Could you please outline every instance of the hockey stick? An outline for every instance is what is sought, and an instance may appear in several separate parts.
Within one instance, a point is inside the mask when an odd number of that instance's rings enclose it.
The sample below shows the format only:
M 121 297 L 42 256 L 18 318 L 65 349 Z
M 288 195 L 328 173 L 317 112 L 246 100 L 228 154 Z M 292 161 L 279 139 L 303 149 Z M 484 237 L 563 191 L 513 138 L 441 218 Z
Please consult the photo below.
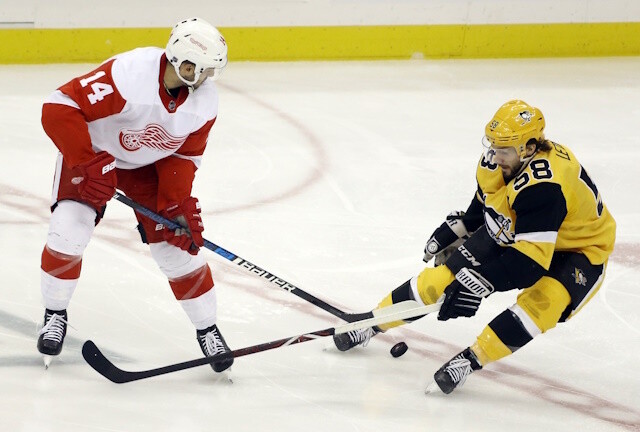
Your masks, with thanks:
M 153 377 L 196 367 L 231 358 L 235 358 L 281 347 L 309 341 L 324 337 L 366 328 L 381 324 L 428 314 L 440 310 L 441 303 L 424 306 L 420 306 L 414 301 L 405 301 L 377 310 L 372 311 L 375 317 L 338 326 L 255 345 L 208 357 L 204 357 L 155 369 L 133 372 L 120 369 L 108 360 L 91 340 L 87 340 L 83 345 L 82 354 L 87 363 L 95 370 L 109 380 L 115 383 L 124 383 Z
M 354 322 L 357 318 L 357 314 L 353 314 L 347 313 L 302 290 L 296 286 L 250 262 L 219 246 L 204 238 L 204 247 L 232 262 L 238 266 L 307 301 L 339 318 L 349 322 Z M 139 213 L 173 230 L 178 229 L 183 227 L 176 223 L 137 203 L 120 192 L 116 192 L 113 198 L 130 207 Z

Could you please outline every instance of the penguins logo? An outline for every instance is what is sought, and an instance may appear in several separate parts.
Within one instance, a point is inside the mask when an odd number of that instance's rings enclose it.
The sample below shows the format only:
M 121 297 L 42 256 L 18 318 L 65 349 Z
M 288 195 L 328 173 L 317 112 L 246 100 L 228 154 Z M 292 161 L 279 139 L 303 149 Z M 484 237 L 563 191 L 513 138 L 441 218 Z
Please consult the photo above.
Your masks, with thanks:
M 530 111 L 526 110 L 521 112 L 520 112 L 516 118 L 520 118 L 522 121 L 523 122 L 519 125 L 523 126 L 526 124 L 531 122 L 533 116 L 532 115 Z
M 575 282 L 575 283 L 579 285 L 586 286 L 587 282 L 587 279 L 582 270 L 577 268 L 574 268 L 574 272 L 573 274 Z
M 486 207 L 484 213 L 485 221 L 485 225 L 488 231 L 493 237 L 498 244 L 507 245 L 514 243 L 513 236 L 510 229 L 513 225 L 513 221 L 509 218 L 507 218 L 490 207 Z

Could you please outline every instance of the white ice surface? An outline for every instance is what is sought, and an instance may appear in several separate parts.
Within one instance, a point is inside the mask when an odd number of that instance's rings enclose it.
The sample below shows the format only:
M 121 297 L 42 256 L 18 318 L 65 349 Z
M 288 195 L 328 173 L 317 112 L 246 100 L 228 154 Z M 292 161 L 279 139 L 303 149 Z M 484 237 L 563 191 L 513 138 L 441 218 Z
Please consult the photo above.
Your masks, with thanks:
M 605 283 L 597 296 L 574 319 L 541 336 L 514 355 L 471 376 L 463 387 L 450 396 L 422 394 L 431 375 L 451 356 L 471 343 L 486 323 L 514 301 L 515 293 L 498 294 L 485 301 L 477 317 L 440 323 L 432 316 L 372 340 L 367 348 L 344 353 L 324 349 L 329 338 L 236 359 L 233 385 L 219 378 L 207 366 L 119 386 L 106 381 L 84 362 L 80 351 L 83 340 L 93 339 L 118 366 L 130 370 L 149 369 L 199 357 L 193 329 L 138 236 L 131 210 L 113 201 L 85 254 L 81 280 L 69 310 L 71 325 L 63 352 L 46 372 L 36 348 L 36 325 L 42 318 L 39 264 L 48 224 L 50 192 L 56 149 L 43 132 L 39 121 L 42 100 L 55 88 L 94 65 L 0 66 L 0 263 L 3 280 L 0 298 L 0 430 L 5 431 L 367 431 L 640 431 L 640 291 L 640 209 L 638 167 L 640 156 L 640 58 L 594 59 L 231 64 L 220 84 L 220 113 L 193 190 L 203 204 L 207 238 L 343 310 L 364 311 L 376 305 L 385 294 L 421 270 L 424 241 L 450 210 L 466 208 L 475 190 L 474 173 L 484 126 L 499 105 L 516 96 L 544 109 L 548 137 L 571 147 L 596 183 L 618 224 L 618 238 Z M 220 327 L 231 347 L 238 348 L 341 324 L 340 320 L 313 305 L 246 272 L 212 252 L 206 251 L 217 285 Z M 389 355 L 389 348 L 400 339 L 409 343 L 409 352 L 396 360 Z

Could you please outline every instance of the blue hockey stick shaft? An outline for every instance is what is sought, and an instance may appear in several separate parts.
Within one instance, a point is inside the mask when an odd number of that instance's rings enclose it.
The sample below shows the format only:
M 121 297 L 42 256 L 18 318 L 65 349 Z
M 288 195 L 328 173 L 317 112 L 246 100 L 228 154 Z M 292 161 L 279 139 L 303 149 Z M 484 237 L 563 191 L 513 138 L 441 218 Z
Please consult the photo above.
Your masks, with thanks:
M 346 321 L 351 322 L 358 318 L 337 308 L 306 292 L 298 287 L 275 275 L 267 271 L 247 260 L 225 249 L 204 238 L 204 247 L 210 250 L 228 260 L 247 271 L 262 278 L 275 285 L 309 302 L 331 314 Z M 174 221 L 170 220 L 151 210 L 141 205 L 120 192 L 116 192 L 113 198 L 130 207 L 140 214 L 173 230 L 178 229 L 183 227 Z

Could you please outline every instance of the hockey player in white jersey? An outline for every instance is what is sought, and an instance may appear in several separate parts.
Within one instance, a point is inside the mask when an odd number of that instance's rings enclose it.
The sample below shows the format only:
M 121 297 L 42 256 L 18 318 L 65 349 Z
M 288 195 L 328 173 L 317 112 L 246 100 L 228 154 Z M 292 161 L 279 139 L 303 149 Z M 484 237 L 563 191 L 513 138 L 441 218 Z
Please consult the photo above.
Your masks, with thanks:
M 115 56 L 87 74 L 73 79 L 56 90 L 43 104 L 42 123 L 44 130 L 60 151 L 54 177 L 51 221 L 41 260 L 41 289 L 45 308 L 44 323 L 37 342 L 38 349 L 45 357 L 45 365 L 62 350 L 68 322 L 67 310 L 80 276 L 83 252 L 117 187 L 133 200 L 179 223 L 184 229 L 172 231 L 136 213 L 142 241 L 149 244 L 151 255 L 167 278 L 174 295 L 196 328 L 197 339 L 204 354 L 208 356 L 230 351 L 216 324 L 216 298 L 211 270 L 199 250 L 204 244 L 199 201 L 191 195 L 193 181 L 218 112 L 218 97 L 214 79 L 220 75 L 227 63 L 227 48 L 225 40 L 215 27 L 198 17 L 176 23 L 165 49 L 152 47 L 135 49 Z M 234 362 L 233 358 L 211 364 L 216 373 L 227 369 Z

